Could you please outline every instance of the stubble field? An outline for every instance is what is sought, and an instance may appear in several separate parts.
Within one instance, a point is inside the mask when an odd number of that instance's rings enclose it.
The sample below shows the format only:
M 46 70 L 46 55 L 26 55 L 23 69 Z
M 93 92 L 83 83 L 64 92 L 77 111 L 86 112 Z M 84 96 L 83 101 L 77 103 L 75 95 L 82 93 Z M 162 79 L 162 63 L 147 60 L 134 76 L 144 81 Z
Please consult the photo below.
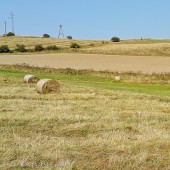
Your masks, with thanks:
M 138 40 L 122 41 L 119 43 L 113 43 L 109 41 L 84 41 L 51 39 L 45 39 L 38 37 L 0 37 L 0 45 L 8 45 L 11 49 L 15 49 L 16 44 L 23 44 L 29 49 L 33 49 L 36 44 L 40 44 L 44 46 L 52 45 L 56 45 L 63 50 L 55 52 L 46 51 L 37 53 L 22 53 L 14 52 L 14 54 L 0 55 L 0 146 L 0 169 L 12 169 L 16 170 L 25 169 L 38 169 L 79 170 L 83 169 L 92 170 L 99 169 L 114 170 L 170 170 L 170 164 L 170 63 L 170 40 Z M 48 78 L 53 79 L 59 82 L 61 86 L 61 92 L 50 94 L 38 94 L 35 89 L 36 84 L 24 84 L 23 77 L 27 74 L 32 74 L 42 78 Z M 70 49 L 70 42 L 76 42 L 80 44 L 82 48 L 74 50 Z M 115 80 L 115 76 L 121 76 L 120 82 Z M 13 64 L 11 65 L 1 65 L 3 64 Z
M 169 74 L 152 74 L 126 73 L 121 73 L 121 80 L 117 83 L 113 78 L 118 73 L 104 72 L 98 72 L 86 70 L 80 71 L 69 69 L 65 69 L 59 70 L 44 68 L 21 66 L 0 66 L 0 84 L 1 88 L 0 93 L 0 163 L 1 169 L 94 169 L 115 169 L 162 170 L 166 170 L 170 169 L 170 108 L 170 95 Z M 35 84 L 27 84 L 23 83 L 23 75 L 33 73 L 41 78 L 47 77 L 57 80 L 62 86 L 60 94 L 53 94 L 39 95 L 35 90 Z

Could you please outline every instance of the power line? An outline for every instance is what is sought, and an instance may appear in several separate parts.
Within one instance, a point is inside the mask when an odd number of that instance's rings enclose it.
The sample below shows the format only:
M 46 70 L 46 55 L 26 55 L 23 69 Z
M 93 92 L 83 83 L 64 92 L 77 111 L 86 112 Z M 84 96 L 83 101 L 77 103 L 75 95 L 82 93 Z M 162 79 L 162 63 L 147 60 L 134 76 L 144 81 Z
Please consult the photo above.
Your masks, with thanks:
M 6 31 L 7 21 L 4 21 L 5 29 L 5 34 L 6 36 Z
M 61 35 L 64 39 L 64 31 L 63 33 L 62 25 L 60 25 L 58 38 L 60 38 Z
M 12 22 L 12 31 L 14 34 L 14 15 L 12 11 L 9 16 L 9 20 L 10 18 Z

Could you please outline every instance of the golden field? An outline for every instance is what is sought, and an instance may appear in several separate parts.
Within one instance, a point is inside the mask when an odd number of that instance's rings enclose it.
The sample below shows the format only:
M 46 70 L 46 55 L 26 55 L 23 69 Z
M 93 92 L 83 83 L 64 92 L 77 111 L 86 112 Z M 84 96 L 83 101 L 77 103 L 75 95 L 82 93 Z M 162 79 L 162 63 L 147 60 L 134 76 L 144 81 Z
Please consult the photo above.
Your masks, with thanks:
M 122 169 L 127 170 L 131 169 L 146 170 L 169 170 L 170 168 L 170 107 L 170 97 L 169 74 L 156 74 L 122 73 L 120 82 L 113 81 L 114 76 L 118 73 L 104 72 L 99 72 L 87 70 L 81 70 L 63 69 L 59 70 L 44 68 L 21 66 L 1 66 L 0 77 L 0 139 L 1 143 L 0 148 L 0 165 L 1 169 L 51 169 L 76 170 L 86 169 L 91 170 L 100 169 L 115 170 Z M 42 95 L 37 93 L 35 89 L 35 84 L 25 84 L 23 81 L 23 76 L 28 73 L 33 74 L 41 78 L 49 78 L 57 80 L 61 86 L 61 93 L 48 94 Z
M 62 49 L 57 52 L 44 51 L 39 54 L 33 52 L 8 54 L 0 54 L 0 153 L 0 169 L 9 170 L 31 169 L 65 170 L 133 170 L 170 170 L 170 84 L 169 62 L 163 61 L 169 61 L 170 51 L 170 40 L 129 40 L 116 43 L 109 41 L 75 40 L 64 40 L 52 38 L 47 39 L 38 37 L 0 37 L 0 45 L 8 45 L 10 49 L 15 49 L 16 44 L 23 44 L 29 49 L 33 49 L 36 44 L 40 44 L 45 47 L 49 45 L 56 45 Z M 38 94 L 35 89 L 36 84 L 27 84 L 23 82 L 23 77 L 27 74 L 33 74 L 40 78 L 46 78 L 53 79 L 59 82 L 61 87 L 60 93 L 42 94 Z M 118 67 L 132 66 L 133 70 L 128 72 L 111 71 L 95 71 L 91 69 L 92 63 L 106 70 L 103 64 L 107 57 L 111 57 L 106 64 L 107 68 L 110 60 L 114 64 L 119 63 Z M 141 63 L 146 67 L 145 63 L 151 62 L 158 73 L 150 73 L 147 69 L 145 74 L 134 69 L 134 65 L 138 70 Z M 70 65 L 70 61 L 77 66 L 83 66 L 87 64 L 86 68 L 73 69 L 64 67 L 66 63 Z M 70 49 L 70 43 L 73 42 L 80 44 L 81 48 L 74 50 Z M 51 66 L 43 67 L 39 67 L 35 63 L 40 61 Z M 61 63 L 60 69 L 55 69 L 56 65 L 49 65 Z M 131 58 L 132 65 L 127 65 L 128 57 Z M 119 81 L 114 80 L 116 75 L 121 77 Z M 81 53 L 95 53 L 95 55 L 79 54 Z M 163 72 L 160 68 L 166 68 L 168 69 Z M 108 56 L 107 54 L 116 55 L 118 56 Z M 122 59 L 119 55 L 124 55 Z M 7 63 L 11 65 L 2 65 Z M 155 62 L 156 58 L 160 59 Z M 99 64 L 95 63 L 99 60 Z
M 15 49 L 17 44 L 21 44 L 25 45 L 27 49 L 33 49 L 35 45 L 40 44 L 44 46 L 42 47 L 46 47 L 50 45 L 55 45 L 61 49 L 60 52 L 75 52 L 75 50 L 71 50 L 70 48 L 70 44 L 74 42 L 78 43 L 79 44 L 81 48 L 76 50 L 76 52 L 87 53 L 103 54 L 120 55 L 124 55 L 145 56 L 169 56 L 170 54 L 170 40 L 167 39 L 163 40 L 146 39 L 140 40 L 141 39 L 135 40 L 123 40 L 117 43 L 112 42 L 109 40 L 72 40 L 53 38 L 32 37 L 30 36 L 22 36 L 6 37 L 0 36 L 0 45 L 8 45 L 10 49 Z

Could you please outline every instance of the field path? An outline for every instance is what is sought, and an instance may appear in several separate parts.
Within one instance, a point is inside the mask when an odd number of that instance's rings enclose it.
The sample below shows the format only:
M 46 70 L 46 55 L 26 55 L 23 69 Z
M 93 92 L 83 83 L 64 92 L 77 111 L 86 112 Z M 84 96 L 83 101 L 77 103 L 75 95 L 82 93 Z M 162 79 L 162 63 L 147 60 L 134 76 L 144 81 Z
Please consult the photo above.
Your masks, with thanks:
M 0 64 L 20 64 L 24 63 L 36 66 L 45 67 L 60 68 L 64 68 L 85 69 L 104 70 L 117 71 L 131 71 L 136 72 L 140 71 L 144 73 L 149 73 L 153 72 L 157 73 L 166 72 L 170 72 L 170 57 L 154 56 L 122 56 L 91 54 L 74 54 L 59 53 L 55 54 L 42 54 L 20 55 L 0 55 Z

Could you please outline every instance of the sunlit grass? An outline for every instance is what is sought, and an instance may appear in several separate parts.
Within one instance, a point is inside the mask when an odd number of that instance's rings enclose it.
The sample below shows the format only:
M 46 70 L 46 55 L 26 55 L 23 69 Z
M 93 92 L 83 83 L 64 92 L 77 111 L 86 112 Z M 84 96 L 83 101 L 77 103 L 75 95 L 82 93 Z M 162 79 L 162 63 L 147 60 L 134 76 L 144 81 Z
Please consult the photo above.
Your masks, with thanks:
M 127 43 L 123 43 L 111 44 L 99 47 L 90 47 L 85 49 L 81 49 L 82 52 L 97 54 L 101 54 L 118 55 L 122 55 L 139 56 L 170 56 L 170 45 L 169 41 L 168 43 L 159 42 L 161 43 L 156 42 L 150 43 L 133 43 L 129 42 Z
M 149 94 L 170 95 L 170 91 L 169 80 L 170 75 L 168 73 L 166 74 L 154 74 L 129 73 L 120 73 L 118 74 L 121 76 L 121 80 L 119 81 L 114 80 L 114 76 L 118 73 L 114 72 L 98 72 L 85 70 L 81 72 L 82 71 L 76 73 L 74 69 L 69 69 L 67 73 L 62 73 L 56 74 L 55 72 L 60 71 L 61 70 L 47 68 L 47 69 L 42 69 L 37 67 L 33 67 L 9 66 L 1 66 L 0 69 L 1 67 L 0 75 L 2 76 L 6 75 L 4 76 L 23 78 L 26 73 L 32 74 L 36 74 L 39 78 L 46 78 L 55 79 L 62 82 L 62 84 L 67 85 L 73 85 L 82 86 L 93 87 L 101 89 L 118 90 L 124 90 L 132 92 L 146 93 Z M 45 74 L 46 70 L 50 72 L 52 71 L 52 73 L 46 73 Z M 16 69 L 15 71 L 13 70 L 9 70 L 12 68 Z M 18 69 L 16 68 L 19 67 Z
M 69 40 L 65 39 L 51 38 L 33 37 L 25 36 L 20 36 L 8 37 L 4 37 L 0 36 L 0 45 L 9 45 L 7 46 L 11 49 L 15 49 L 17 44 L 23 44 L 28 49 L 34 49 L 35 45 L 40 44 L 44 46 L 42 47 L 46 47 L 50 45 L 55 45 L 60 48 L 63 49 L 69 49 L 70 45 L 72 42 L 76 42 L 82 47 L 89 47 L 92 43 L 95 46 L 101 46 L 102 44 L 102 42 L 101 41 L 93 40 Z
M 121 40 L 120 42 L 116 43 L 111 42 L 111 40 L 72 40 L 53 38 L 32 37 L 26 36 L 22 36 L 6 37 L 0 36 L 0 46 L 3 45 L 8 45 L 11 50 L 15 49 L 17 44 L 21 44 L 25 45 L 26 49 L 34 49 L 35 45 L 40 44 L 44 47 L 46 47 L 50 45 L 56 45 L 61 50 L 53 51 L 47 51 L 47 50 L 40 53 L 63 52 L 74 52 L 100 54 L 121 55 L 145 56 L 170 56 L 170 40 L 168 39 L 147 39 L 139 40 L 141 39 L 133 40 Z M 70 45 L 73 41 L 79 44 L 81 48 L 79 49 L 70 49 Z M 28 52 L 29 54 L 33 52 Z
M 35 88 L 35 84 L 27 84 L 23 83 L 23 76 L 25 75 L 24 68 L 17 71 L 17 69 L 9 71 L 7 68 L 3 67 L 0 72 L 0 142 L 0 169 L 71 169 L 108 169 L 112 170 L 123 169 L 127 170 L 132 169 L 137 169 L 141 170 L 146 169 L 152 170 L 159 169 L 167 170 L 170 166 L 170 135 L 170 93 L 169 84 L 163 85 L 159 84 L 163 78 L 162 76 L 157 76 L 157 83 L 154 85 L 149 83 L 145 84 L 135 83 L 131 84 L 127 82 L 114 82 L 111 77 L 104 78 L 101 73 L 95 76 L 86 75 L 78 75 L 46 73 L 41 71 L 41 69 L 36 68 L 35 74 L 42 78 L 46 77 L 55 79 L 60 82 L 62 88 L 60 94 L 53 94 L 41 95 L 36 92 Z M 31 73 L 35 69 L 26 67 L 25 69 Z

